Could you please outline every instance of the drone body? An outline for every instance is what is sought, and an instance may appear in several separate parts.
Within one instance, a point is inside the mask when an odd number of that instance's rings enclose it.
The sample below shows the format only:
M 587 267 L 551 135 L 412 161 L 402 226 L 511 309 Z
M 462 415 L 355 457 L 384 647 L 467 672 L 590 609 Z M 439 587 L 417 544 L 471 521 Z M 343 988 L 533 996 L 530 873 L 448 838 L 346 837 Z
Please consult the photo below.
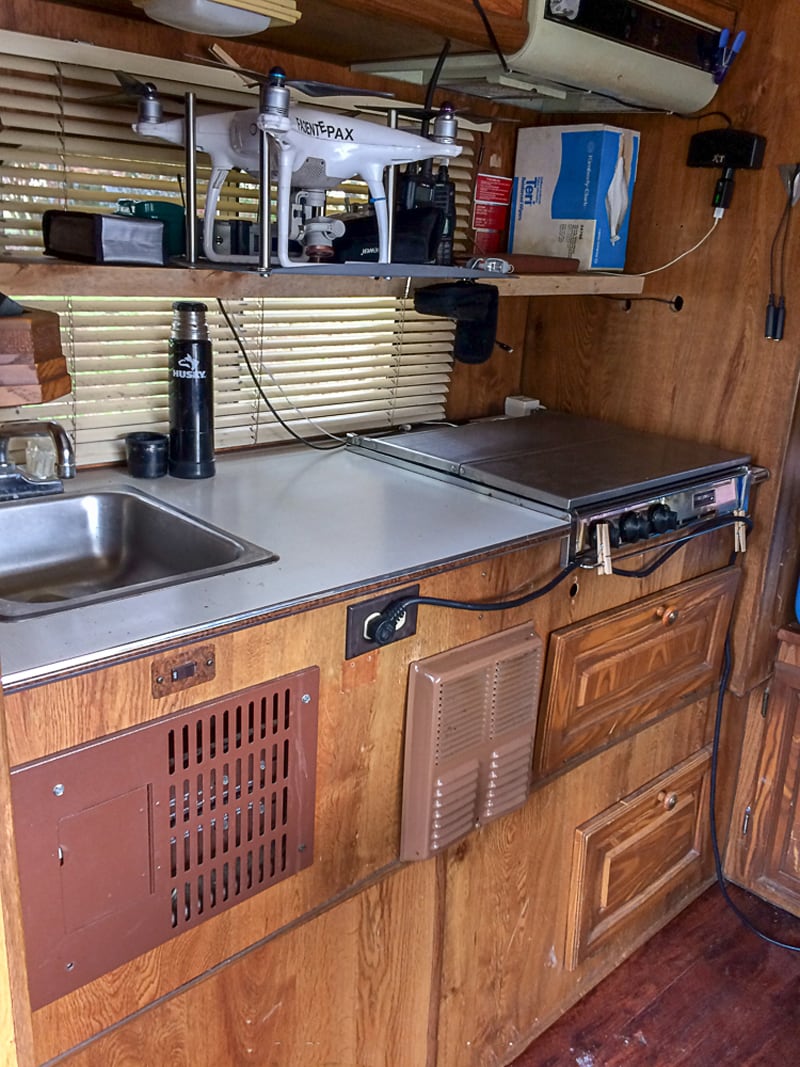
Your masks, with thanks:
M 455 123 L 450 109 L 445 116 L 450 122 L 440 140 L 417 135 L 321 108 L 289 103 L 283 71 L 272 71 L 259 108 L 201 116 L 196 119 L 196 145 L 211 157 L 212 169 L 207 192 L 203 236 L 204 254 L 213 261 L 254 263 L 256 256 L 220 256 L 214 249 L 214 224 L 220 192 L 230 170 L 239 169 L 258 179 L 260 168 L 260 143 L 263 130 L 270 141 L 270 176 L 277 181 L 278 259 L 281 266 L 316 266 L 310 261 L 289 258 L 289 238 L 298 239 L 308 253 L 329 247 L 331 236 L 340 236 L 344 229 L 340 219 L 324 217 L 325 190 L 360 175 L 368 186 L 378 225 L 379 245 L 378 262 L 390 262 L 388 215 L 383 181 L 386 168 L 438 157 L 448 159 L 460 155 L 461 147 L 454 143 Z M 184 119 L 161 121 L 151 108 L 140 110 L 140 118 L 133 128 L 138 134 L 184 145 Z M 279 96 L 279 106 L 270 106 L 270 91 Z

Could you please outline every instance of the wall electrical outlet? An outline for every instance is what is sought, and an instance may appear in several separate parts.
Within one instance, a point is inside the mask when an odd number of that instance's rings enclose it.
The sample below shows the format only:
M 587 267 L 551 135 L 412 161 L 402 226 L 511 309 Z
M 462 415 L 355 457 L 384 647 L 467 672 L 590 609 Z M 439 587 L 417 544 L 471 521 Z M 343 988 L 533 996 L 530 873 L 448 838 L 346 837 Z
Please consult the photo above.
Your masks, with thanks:
M 386 593 L 347 607 L 345 659 L 351 659 L 369 652 L 375 651 L 383 647 L 365 636 L 365 625 L 370 618 L 379 613 L 390 604 L 405 597 L 419 595 L 419 586 L 415 585 Z M 408 607 L 404 617 L 398 625 L 390 644 L 416 634 L 417 604 Z

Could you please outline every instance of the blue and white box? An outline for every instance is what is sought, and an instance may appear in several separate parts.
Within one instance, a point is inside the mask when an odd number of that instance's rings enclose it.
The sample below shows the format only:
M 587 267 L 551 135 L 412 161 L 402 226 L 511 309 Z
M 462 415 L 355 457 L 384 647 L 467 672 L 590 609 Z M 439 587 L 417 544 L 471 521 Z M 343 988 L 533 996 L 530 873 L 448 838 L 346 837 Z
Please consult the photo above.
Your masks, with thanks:
M 620 270 L 624 269 L 630 212 L 637 167 L 640 135 L 637 131 L 599 124 L 544 126 L 520 129 L 518 136 L 509 238 L 509 252 L 578 258 L 581 270 Z

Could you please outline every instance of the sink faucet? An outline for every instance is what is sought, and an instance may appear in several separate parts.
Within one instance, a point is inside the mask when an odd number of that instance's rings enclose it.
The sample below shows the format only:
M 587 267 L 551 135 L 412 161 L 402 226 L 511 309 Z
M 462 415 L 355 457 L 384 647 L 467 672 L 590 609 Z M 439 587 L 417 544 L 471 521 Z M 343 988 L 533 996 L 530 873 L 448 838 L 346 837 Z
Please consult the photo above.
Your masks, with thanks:
M 74 449 L 69 436 L 60 424 L 54 421 L 30 422 L 9 422 L 0 424 L 0 501 L 62 492 L 63 488 L 60 480 L 74 477 L 76 472 Z M 8 459 L 9 442 L 15 438 L 27 438 L 40 436 L 51 437 L 56 453 L 56 478 L 36 479 Z

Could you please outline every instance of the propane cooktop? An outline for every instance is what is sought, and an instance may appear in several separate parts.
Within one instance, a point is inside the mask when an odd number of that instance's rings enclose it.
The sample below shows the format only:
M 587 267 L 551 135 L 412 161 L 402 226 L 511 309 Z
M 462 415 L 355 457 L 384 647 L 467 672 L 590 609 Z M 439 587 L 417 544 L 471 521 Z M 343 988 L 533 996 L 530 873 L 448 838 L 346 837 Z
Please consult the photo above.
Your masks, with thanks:
M 714 516 L 747 510 L 749 487 L 755 476 L 766 477 L 766 471 L 751 467 L 749 455 L 704 444 L 638 431 L 612 423 L 542 409 L 526 416 L 477 421 L 458 426 L 445 425 L 373 437 L 364 435 L 351 437 L 350 447 L 362 453 L 491 493 L 509 495 L 535 506 L 543 506 L 571 513 L 573 520 L 572 558 L 595 548 L 592 532 L 600 522 L 606 524 L 610 546 L 641 541 Z

